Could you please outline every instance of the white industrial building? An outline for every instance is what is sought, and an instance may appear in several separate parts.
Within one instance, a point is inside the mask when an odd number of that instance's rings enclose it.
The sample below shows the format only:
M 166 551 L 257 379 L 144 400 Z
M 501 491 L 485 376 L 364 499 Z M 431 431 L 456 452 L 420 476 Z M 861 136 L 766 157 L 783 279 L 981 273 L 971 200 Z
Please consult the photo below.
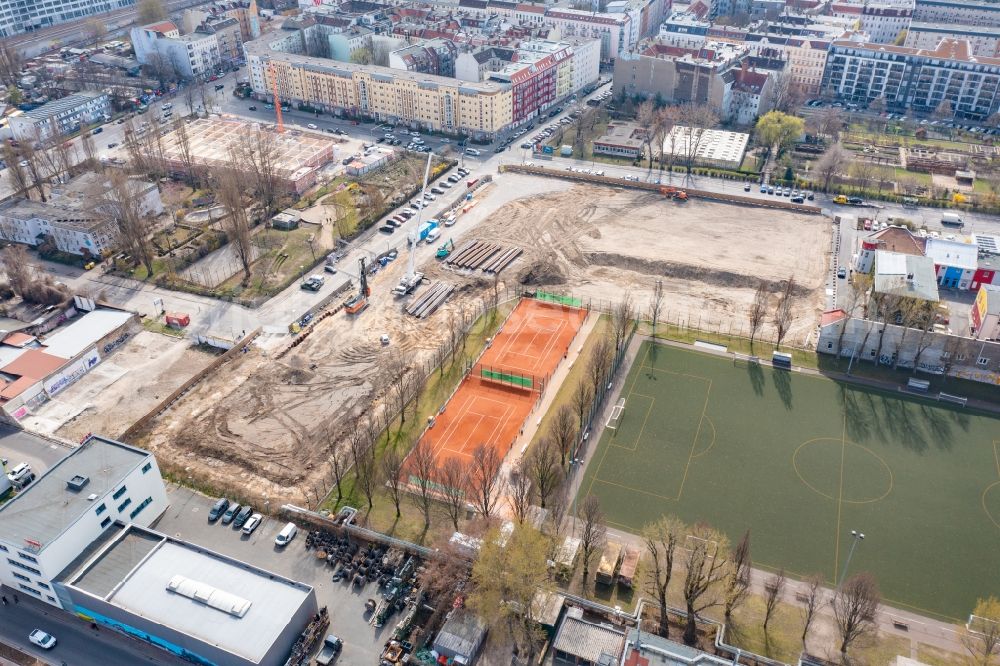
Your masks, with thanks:
M 113 440 L 92 436 L 0 508 L 0 582 L 14 589 L 29 594 L 56 607 L 67 608 L 52 588 L 53 580 L 116 522 L 148 526 L 167 508 L 167 501 L 164 484 L 154 456 L 149 452 Z
M 187 542 L 135 525 L 116 524 L 66 569 L 53 588 L 64 608 L 84 618 L 157 646 L 192 663 L 222 666 L 279 666 L 284 664 L 299 634 L 318 612 L 314 588 Z
M 0 2 L 0 37 L 8 37 L 18 34 L 36 30 L 67 21 L 76 20 L 84 17 L 135 5 L 135 0 L 50 0 L 45 2 L 32 0 L 26 2 L 18 1 Z
M 693 128 L 677 125 L 666 136 L 663 143 L 664 155 L 672 154 L 682 160 L 693 155 L 693 161 L 697 164 L 735 169 L 741 165 L 749 139 L 749 134 L 720 130 Z
M 10 115 L 9 124 L 13 138 L 19 141 L 34 141 L 45 140 L 53 135 L 53 129 L 57 136 L 67 135 L 80 127 L 110 119 L 111 108 L 109 95 L 105 92 L 85 91 L 51 101 L 39 107 L 18 115 Z

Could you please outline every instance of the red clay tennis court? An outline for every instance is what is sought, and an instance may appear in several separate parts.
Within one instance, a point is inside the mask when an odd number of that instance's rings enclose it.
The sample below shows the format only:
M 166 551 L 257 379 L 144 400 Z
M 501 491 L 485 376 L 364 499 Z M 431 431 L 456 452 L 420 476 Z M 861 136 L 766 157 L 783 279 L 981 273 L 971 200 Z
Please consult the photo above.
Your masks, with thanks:
M 448 458 L 460 456 L 467 460 L 481 443 L 493 447 L 504 457 L 509 451 L 520 429 L 537 401 L 546 382 L 568 351 L 587 314 L 585 310 L 525 298 L 520 301 L 493 340 L 491 345 L 463 381 L 431 428 L 423 436 L 432 443 L 438 468 Z

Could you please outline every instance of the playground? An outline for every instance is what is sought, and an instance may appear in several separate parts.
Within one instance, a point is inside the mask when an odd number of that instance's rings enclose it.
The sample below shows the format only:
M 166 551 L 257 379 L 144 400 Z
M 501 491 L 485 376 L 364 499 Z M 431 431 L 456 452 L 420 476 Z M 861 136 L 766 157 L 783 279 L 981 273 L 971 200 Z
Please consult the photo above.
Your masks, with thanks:
M 749 528 L 752 536 L 754 565 L 804 577 L 818 572 L 833 586 L 846 573 L 869 571 L 877 575 L 886 603 L 952 621 L 968 616 L 978 597 L 1000 594 L 995 565 L 1000 542 L 1000 420 L 970 409 L 900 392 L 886 392 L 838 382 L 816 375 L 778 370 L 750 361 L 647 342 L 641 344 L 614 404 L 625 403 L 619 415 L 606 425 L 582 481 L 579 500 L 591 493 L 598 496 L 611 526 L 634 532 L 665 514 L 674 514 L 689 524 L 703 521 L 723 530 L 734 543 Z M 865 539 L 854 544 L 852 530 L 865 534 Z
M 439 468 L 446 459 L 459 456 L 470 460 L 474 450 L 481 445 L 492 447 L 503 457 L 508 453 L 522 426 L 544 390 L 547 380 L 564 356 L 586 317 L 586 310 L 526 298 L 521 300 L 445 406 L 433 426 L 422 436 L 432 441 L 436 464 Z

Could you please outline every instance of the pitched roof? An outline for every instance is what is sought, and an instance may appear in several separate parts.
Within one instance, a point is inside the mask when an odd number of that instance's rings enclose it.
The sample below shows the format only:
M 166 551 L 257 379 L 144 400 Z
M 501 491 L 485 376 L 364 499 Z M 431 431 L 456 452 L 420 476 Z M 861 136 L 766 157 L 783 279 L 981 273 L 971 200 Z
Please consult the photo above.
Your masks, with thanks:
M 570 609 L 563 620 L 554 643 L 555 649 L 595 664 L 617 664 L 624 650 L 625 633 L 609 625 L 585 621 L 580 615 L 579 609 Z
M 12 362 L 0 368 L 0 372 L 21 377 L 29 377 L 38 380 L 44 378 L 67 363 L 67 360 L 48 353 L 40 349 L 29 349 Z

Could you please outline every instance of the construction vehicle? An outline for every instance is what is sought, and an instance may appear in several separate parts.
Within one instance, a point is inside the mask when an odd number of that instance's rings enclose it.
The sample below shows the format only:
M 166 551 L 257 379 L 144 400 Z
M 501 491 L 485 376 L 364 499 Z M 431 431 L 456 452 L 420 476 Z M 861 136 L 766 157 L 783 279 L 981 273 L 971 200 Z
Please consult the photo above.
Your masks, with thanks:
M 343 303 L 345 312 L 350 315 L 356 315 L 363 311 L 369 304 L 370 289 L 368 285 L 367 278 L 366 261 L 365 257 L 360 257 L 359 262 L 360 267 L 359 274 L 359 292 Z
M 660 187 L 660 194 L 679 202 L 684 202 L 688 201 L 688 196 L 686 192 L 677 188 L 670 186 Z
M 422 281 L 424 277 L 423 273 L 419 272 L 414 272 L 412 275 L 408 274 L 403 276 L 397 286 L 392 289 L 392 293 L 394 296 L 401 297 L 411 293 Z
M 441 245 L 437 251 L 436 256 L 437 259 L 442 260 L 448 257 L 454 248 L 454 244 L 452 239 L 450 239 Z

